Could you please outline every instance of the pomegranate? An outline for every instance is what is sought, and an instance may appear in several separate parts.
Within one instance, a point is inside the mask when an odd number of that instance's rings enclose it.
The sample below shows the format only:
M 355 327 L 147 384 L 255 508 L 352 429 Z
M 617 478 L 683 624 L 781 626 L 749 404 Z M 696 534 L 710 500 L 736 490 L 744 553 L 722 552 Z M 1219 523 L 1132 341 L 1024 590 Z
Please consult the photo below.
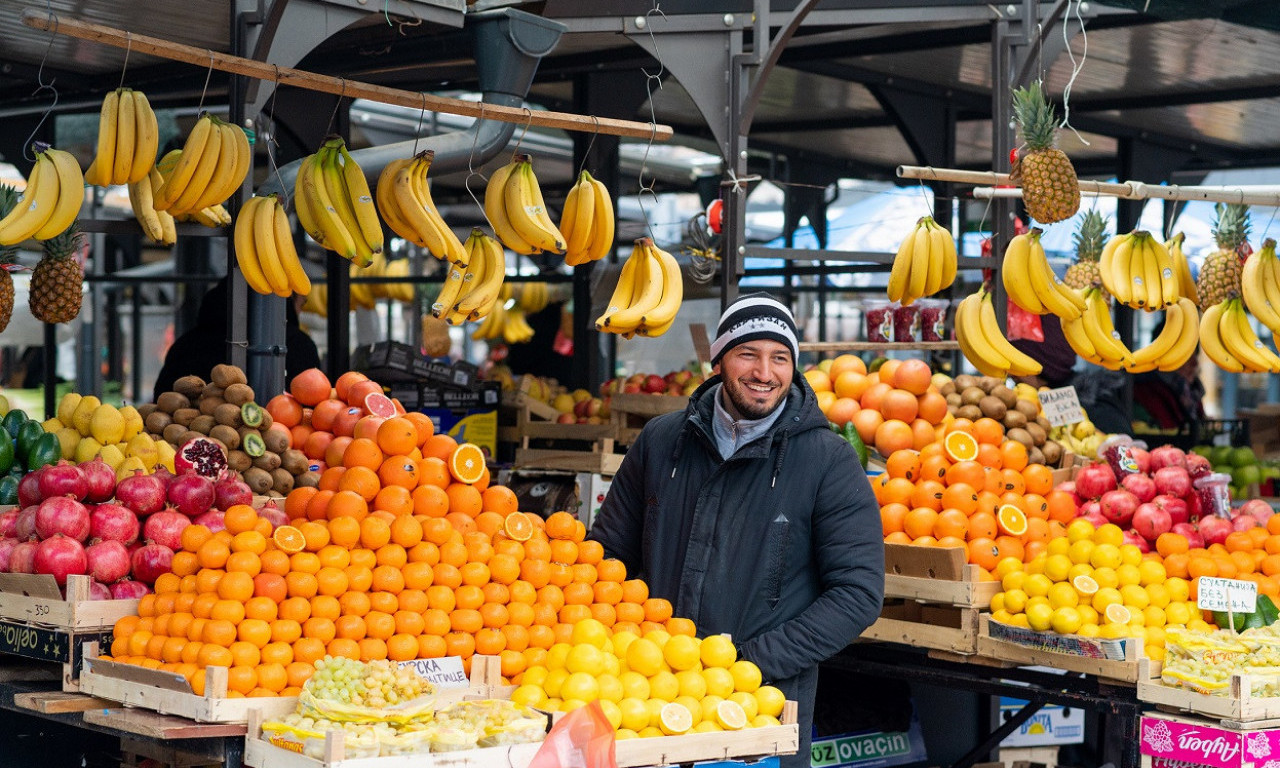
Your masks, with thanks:
M 224 510 L 213 509 L 190 521 L 194 524 L 201 525 L 207 528 L 214 533 L 225 529 Z
M 1259 522 L 1265 525 L 1271 516 L 1275 515 L 1275 511 L 1268 502 L 1258 499 L 1252 499 L 1245 502 L 1240 509 L 1240 514 L 1247 514 L 1252 516 L 1259 520 Z
M 33 557 L 34 568 L 36 573 L 53 575 L 59 586 L 65 585 L 69 574 L 85 574 L 87 570 L 87 560 L 85 550 L 80 541 L 60 534 L 55 535 L 42 541 L 36 546 Z
M 1183 466 L 1167 466 L 1156 470 L 1152 478 L 1159 494 L 1165 494 L 1178 497 L 1183 497 L 1189 494 L 1191 490 L 1191 476 Z
M 1124 533 L 1124 543 L 1137 546 L 1144 554 L 1151 551 L 1150 543 L 1138 533 L 1133 530 L 1126 530 Z
M 1110 522 L 1104 517 L 1103 517 L 1100 511 L 1094 511 L 1094 512 L 1080 516 L 1081 518 L 1091 523 L 1095 529 L 1100 528 Z
M 45 498 L 60 496 L 70 496 L 79 501 L 84 501 L 88 491 L 88 483 L 83 471 L 76 465 L 65 460 L 61 460 L 56 464 L 46 467 L 39 480 L 39 488 L 41 495 Z
M 221 510 L 225 510 L 236 504 L 252 504 L 253 495 L 251 490 L 238 473 L 228 470 L 220 475 L 214 487 L 215 493 L 214 507 Z
M 1194 453 L 1188 453 L 1186 456 L 1186 466 L 1191 477 L 1195 479 L 1212 473 L 1212 466 L 1207 458 Z
M 186 442 L 177 452 L 174 459 L 176 474 L 180 476 L 191 471 L 210 479 L 218 477 L 221 472 L 227 468 L 227 458 L 221 445 L 213 440 L 205 437 L 196 437 Z
M 0 514 L 0 537 L 16 538 L 16 534 L 17 520 L 20 513 L 18 509 L 10 509 Z
M 170 571 L 171 562 L 175 551 L 167 546 L 153 542 L 145 545 L 135 551 L 132 557 L 132 569 L 134 578 L 149 586 L 154 585 L 156 579 L 161 575 Z
M 1135 513 L 1139 502 L 1132 492 L 1122 489 L 1107 492 L 1100 498 L 1100 512 L 1109 521 L 1123 528 L 1127 528 Z
M 90 600 L 108 600 L 112 599 L 111 590 L 104 584 L 95 580 L 90 583 Z
M 174 478 L 168 485 L 166 495 L 171 507 L 189 518 L 193 518 L 207 511 L 213 506 L 215 499 L 215 486 L 213 481 L 194 472 L 187 472 Z
M 1193 493 L 1183 498 L 1187 504 L 1189 519 L 1194 522 L 1202 517 L 1204 513 L 1202 503 L 1197 493 Z
M 1157 494 L 1157 487 L 1153 479 L 1146 474 L 1137 473 L 1126 476 L 1121 482 L 1121 487 L 1134 495 L 1140 503 L 1149 503 Z
M 1117 488 L 1116 478 L 1110 467 L 1102 462 L 1088 465 L 1080 469 L 1074 481 L 1077 495 L 1082 499 L 1099 499 L 1104 494 Z
M 32 540 L 18 542 L 10 553 L 9 572 L 14 573 L 35 573 L 34 562 L 34 556 L 38 543 Z
M 145 584 L 139 581 L 126 579 L 114 583 L 109 586 L 111 599 L 139 599 L 147 594 L 151 593 L 151 589 Z
M 1150 467 L 1153 472 L 1157 472 L 1161 469 L 1168 467 L 1178 467 L 1186 470 L 1186 454 L 1180 449 L 1171 445 L 1162 445 L 1150 451 Z
M 1228 519 L 1215 516 L 1207 516 L 1200 519 L 1198 529 L 1206 545 L 1217 543 L 1224 543 L 1228 535 L 1233 531 L 1232 522 Z
M 152 476 L 161 481 L 166 491 L 169 484 L 174 478 L 173 472 L 172 474 L 165 465 L 158 464 L 153 471 Z
M 1237 514 L 1231 519 L 1232 531 L 1242 531 L 1261 526 L 1262 525 L 1257 518 L 1249 514 Z
M 126 546 L 118 540 L 105 540 L 91 545 L 84 550 L 87 566 L 87 571 L 96 581 L 104 583 L 112 583 L 128 576 L 130 569 L 130 557 Z
M 0 573 L 4 573 L 9 572 L 9 567 L 11 555 L 13 550 L 20 542 L 15 538 L 4 537 L 6 538 L 0 538 Z
M 1054 490 L 1062 491 L 1071 494 L 1078 508 L 1082 500 L 1078 492 L 1074 481 L 1065 481 L 1055 485 Z
M 286 513 L 273 502 L 269 502 L 258 510 L 259 517 L 271 521 L 273 531 L 277 527 L 290 523 Z
M 127 545 L 137 540 L 140 533 L 140 524 L 136 515 L 127 508 L 115 503 L 104 503 L 96 506 L 90 513 L 90 538 L 97 540 L 115 540 Z
M 166 499 L 166 494 L 163 482 L 153 474 L 149 475 L 139 470 L 134 475 L 126 477 L 119 482 L 116 489 L 116 500 L 141 517 L 153 514 L 163 509 Z
M 15 533 L 17 539 L 24 540 L 33 539 L 36 535 L 35 521 L 39 508 L 39 504 L 26 507 L 21 510 L 15 523 Z
M 181 549 L 181 536 L 186 527 L 191 524 L 191 520 L 181 513 L 170 508 L 161 511 L 147 518 L 143 527 L 143 537 L 150 542 L 160 544 L 174 551 Z
M 1205 548 L 1205 542 L 1202 536 L 1194 524 L 1187 522 L 1173 523 L 1171 531 L 1182 536 L 1187 539 L 1188 544 L 1190 549 Z
M 1149 542 L 1154 542 L 1158 536 L 1171 530 L 1173 524 L 1171 516 L 1166 510 L 1152 502 L 1139 504 L 1132 518 L 1132 528 Z
M 1167 512 L 1170 516 L 1172 523 L 1175 525 L 1179 523 L 1188 523 L 1190 519 L 1189 508 L 1187 502 L 1181 498 L 1162 494 L 1156 496 L 1152 502 Z
M 1130 446 L 1129 453 L 1131 458 L 1137 466 L 1140 473 L 1145 474 L 1149 474 L 1150 470 L 1150 453 L 1146 449 L 1135 446 Z
M 39 503 L 43 498 L 39 489 L 39 479 L 45 468 L 42 468 L 36 471 L 26 474 L 19 482 L 17 491 L 18 495 L 18 505 L 25 508 Z
M 108 501 L 114 497 L 116 485 L 116 476 L 114 471 L 100 456 L 79 466 L 85 477 L 87 485 L 86 500 L 93 503 L 100 503 Z
M 45 540 L 57 534 L 61 534 L 82 543 L 88 538 L 91 527 L 89 512 L 83 504 L 69 496 L 48 497 L 38 506 L 35 518 L 35 531 L 38 538 Z
M 1078 505 L 1077 517 L 1088 517 L 1095 516 L 1105 520 L 1101 515 L 1099 500 L 1089 500 Z

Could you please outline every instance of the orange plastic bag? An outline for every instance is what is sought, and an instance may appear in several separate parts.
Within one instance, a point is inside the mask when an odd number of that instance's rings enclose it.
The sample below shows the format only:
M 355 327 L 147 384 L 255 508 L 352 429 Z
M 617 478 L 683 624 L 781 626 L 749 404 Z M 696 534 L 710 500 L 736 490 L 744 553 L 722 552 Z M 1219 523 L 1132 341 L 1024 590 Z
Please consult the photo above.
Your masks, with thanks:
M 615 753 L 615 733 L 597 700 L 567 714 L 552 727 L 540 748 L 531 761 L 529 768 L 617 768 Z

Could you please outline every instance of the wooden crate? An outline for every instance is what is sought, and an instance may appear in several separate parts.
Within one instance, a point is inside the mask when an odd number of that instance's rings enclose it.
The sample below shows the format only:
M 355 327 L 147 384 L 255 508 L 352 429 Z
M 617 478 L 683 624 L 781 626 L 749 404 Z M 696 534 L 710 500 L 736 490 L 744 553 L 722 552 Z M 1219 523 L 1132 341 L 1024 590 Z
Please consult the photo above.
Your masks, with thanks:
M 499 441 L 516 444 L 514 466 L 518 468 L 563 470 L 604 474 L 613 474 L 621 462 L 621 455 L 614 452 L 616 427 L 612 422 L 597 424 L 557 423 L 560 412 L 548 404 L 530 396 L 527 391 L 528 381 L 523 381 L 520 389 L 503 393 L 502 410 L 504 425 L 499 427 Z
M 1280 697 L 1260 697 L 1252 694 L 1254 684 L 1263 680 L 1277 681 L 1280 674 L 1234 674 L 1226 695 L 1212 695 L 1162 683 L 1158 664 L 1153 671 L 1150 660 L 1144 659 L 1139 661 L 1140 676 L 1137 682 L 1138 700 L 1154 704 L 1161 710 L 1188 713 L 1216 720 L 1224 727 L 1237 730 L 1280 728 Z
M 611 395 L 608 401 L 610 417 L 615 426 L 615 434 L 617 441 L 625 445 L 632 444 L 646 423 L 653 417 L 667 413 L 686 410 L 691 399 L 687 396 L 681 396 L 661 394 L 624 394 Z
M 967 563 L 965 550 L 959 547 L 949 548 L 926 547 L 900 544 L 885 544 L 885 596 L 983 610 L 989 610 L 991 599 L 1000 589 L 999 581 L 979 581 L 979 567 Z
M 121 617 L 137 614 L 138 600 L 93 600 L 89 598 L 91 577 L 84 575 L 72 575 L 68 577 L 66 596 L 64 600 L 53 577 L 45 574 L 27 574 L 5 573 L 0 575 L 0 619 L 53 628 L 65 631 L 109 630 Z
M 516 450 L 514 466 L 521 469 L 548 469 L 606 475 L 616 474 L 624 456 L 613 452 L 614 442 L 611 438 L 597 441 L 590 450 L 566 450 L 521 448 Z
M 863 632 L 862 639 L 897 643 L 914 647 L 967 655 L 976 654 L 980 611 L 976 608 L 924 604 L 909 600 L 886 598 L 880 618 Z
M 1142 657 L 1142 641 L 1133 639 L 1119 640 L 1091 638 L 1034 631 L 993 622 L 988 615 L 982 615 L 980 620 L 977 652 L 979 656 L 1017 666 L 1043 666 L 1091 675 L 1129 685 L 1135 685 L 1141 677 L 1159 669 L 1159 663 Z M 1148 665 L 1140 670 L 1140 662 L 1145 660 Z

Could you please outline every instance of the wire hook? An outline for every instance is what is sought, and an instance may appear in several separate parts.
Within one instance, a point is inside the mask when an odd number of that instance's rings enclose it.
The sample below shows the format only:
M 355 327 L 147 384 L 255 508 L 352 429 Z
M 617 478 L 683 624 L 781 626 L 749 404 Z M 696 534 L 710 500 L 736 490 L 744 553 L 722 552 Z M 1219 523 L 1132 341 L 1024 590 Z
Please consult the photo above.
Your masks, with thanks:
M 197 111 L 201 113 L 214 66 L 214 55 L 211 49 L 206 49 L 209 56 L 209 67 L 207 73 L 206 78 L 198 106 Z
M 478 207 L 492 230 L 493 226 L 482 204 L 470 184 L 472 178 L 478 176 L 483 180 L 487 182 L 486 178 L 474 168 L 473 163 L 478 143 L 478 138 L 484 118 L 485 103 L 482 99 L 479 103 L 480 111 L 475 124 L 475 133 L 473 137 L 473 142 L 468 159 L 468 174 L 464 180 L 464 187 Z
M 420 93 L 422 100 L 422 105 L 418 122 L 415 134 L 413 153 L 416 156 L 418 152 L 418 142 L 421 136 L 422 127 L 425 115 L 427 99 L 424 91 Z
M 339 76 L 340 84 L 340 92 L 329 122 L 327 133 L 334 133 L 336 122 L 336 118 L 342 101 L 345 96 L 345 78 Z
M 599 133 L 600 122 L 598 116 L 592 115 L 591 117 L 595 124 L 595 129 L 583 154 L 583 158 L 578 171 L 579 177 L 585 169 L 596 139 Z
M 125 76 L 131 51 L 132 40 L 130 31 L 126 30 L 127 45 L 125 55 L 122 66 L 122 70 L 118 89 L 123 88 Z
M 268 118 L 270 137 L 266 144 L 266 149 L 269 163 L 281 187 L 282 204 L 288 211 L 288 204 L 292 202 L 292 196 L 286 197 L 286 185 L 279 168 L 274 149 L 278 149 L 278 143 L 276 139 L 274 120 L 274 111 L 280 87 L 280 73 L 278 64 L 273 64 L 275 71 L 274 87 Z
M 523 141 L 532 122 L 532 112 L 527 106 L 523 107 L 527 118 L 520 137 L 517 141 L 515 148 L 513 150 L 513 159 L 518 154 Z
M 43 79 L 43 71 L 51 50 L 53 43 L 56 38 L 59 22 L 58 17 L 47 2 L 47 13 L 53 25 L 48 43 L 37 72 L 37 80 L 38 86 L 32 93 L 33 97 L 45 90 L 53 91 L 53 102 L 40 118 L 30 135 L 23 143 L 22 148 L 23 156 L 34 163 L 37 159 L 31 145 L 43 124 L 53 112 L 58 103 L 59 93 L 54 85 L 56 78 L 52 78 L 46 83 Z

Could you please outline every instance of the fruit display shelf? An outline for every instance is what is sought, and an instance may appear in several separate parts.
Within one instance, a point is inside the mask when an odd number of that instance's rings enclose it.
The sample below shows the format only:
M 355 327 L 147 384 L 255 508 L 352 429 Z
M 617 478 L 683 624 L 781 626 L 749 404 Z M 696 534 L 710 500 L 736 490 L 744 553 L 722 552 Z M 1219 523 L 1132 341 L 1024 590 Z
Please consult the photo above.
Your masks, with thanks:
M 1132 687 L 1145 675 L 1159 674 L 1160 663 L 1143 657 L 1142 643 L 1125 639 L 1102 639 L 1035 631 L 994 622 L 988 615 L 980 617 L 977 655 L 986 659 L 1013 666 L 1042 666 L 1090 675 Z M 1147 666 L 1139 667 L 1144 660 Z
M 963 548 L 936 548 L 897 544 L 885 544 L 885 603 L 880 618 L 861 635 L 862 639 L 885 641 L 964 655 L 976 654 L 980 612 L 989 608 L 992 595 L 999 589 L 999 583 L 979 581 L 977 566 L 967 564 Z
M 615 426 L 616 439 L 623 444 L 633 443 L 648 420 L 656 416 L 675 411 L 682 411 L 687 408 L 690 400 L 689 396 L 662 394 L 644 394 L 624 393 L 610 396 L 608 403 L 610 418 Z
M 1139 663 L 1139 678 L 1137 682 L 1138 700 L 1152 704 L 1161 710 L 1205 717 L 1218 721 L 1223 727 L 1240 730 L 1280 728 L 1280 697 L 1257 696 L 1253 692 L 1259 685 L 1280 683 L 1280 669 L 1273 674 L 1232 674 L 1226 695 L 1213 695 L 1185 688 L 1164 684 L 1157 664 L 1154 670 L 1151 661 L 1143 658 Z

